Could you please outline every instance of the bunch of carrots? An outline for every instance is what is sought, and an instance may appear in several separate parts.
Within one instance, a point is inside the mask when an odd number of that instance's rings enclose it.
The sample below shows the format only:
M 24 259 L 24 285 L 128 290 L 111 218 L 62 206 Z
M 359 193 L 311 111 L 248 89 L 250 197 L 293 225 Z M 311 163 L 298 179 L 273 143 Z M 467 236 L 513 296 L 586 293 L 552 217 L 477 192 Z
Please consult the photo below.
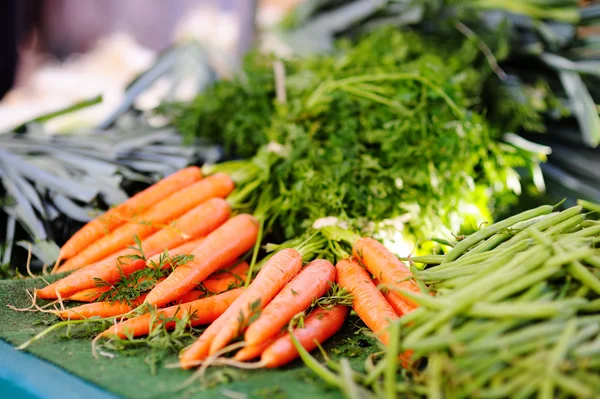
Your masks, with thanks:
M 169 176 L 84 226 L 62 247 L 55 271 L 72 273 L 35 292 L 38 298 L 59 301 L 62 307 L 54 312 L 64 320 L 111 319 L 116 322 L 96 339 L 123 339 L 147 335 L 166 320 L 164 328 L 174 328 L 173 319 L 188 319 L 190 326 L 209 325 L 195 342 L 180 353 L 180 364 L 184 369 L 203 364 L 239 364 L 260 357 L 251 367 L 280 367 L 299 356 L 298 344 L 310 351 L 332 336 L 342 327 L 351 307 L 384 345 L 389 345 L 388 324 L 416 308 L 416 304 L 400 293 L 404 290 L 420 292 L 407 267 L 377 240 L 360 237 L 336 227 L 325 228 L 299 244 L 286 247 L 255 263 L 261 223 L 254 216 L 247 214 L 232 215 L 235 205 L 231 197 L 235 184 L 227 174 L 219 173 L 204 178 L 198 167 L 189 167 Z M 334 266 L 330 261 L 317 256 L 333 246 L 338 263 Z M 89 302 L 78 306 L 65 308 L 63 301 Z M 237 349 L 232 358 L 225 358 L 225 354 Z M 243 260 L 253 254 L 251 264 Z M 241 337 L 243 341 L 230 345 Z

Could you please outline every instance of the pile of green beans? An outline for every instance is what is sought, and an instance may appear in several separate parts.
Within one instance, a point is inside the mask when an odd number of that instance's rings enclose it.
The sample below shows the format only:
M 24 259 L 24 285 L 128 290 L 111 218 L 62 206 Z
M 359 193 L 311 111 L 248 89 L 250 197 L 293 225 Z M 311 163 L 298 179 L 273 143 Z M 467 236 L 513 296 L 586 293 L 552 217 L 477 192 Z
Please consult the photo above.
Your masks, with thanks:
M 484 228 L 460 241 L 444 256 L 413 258 L 413 262 L 429 263 L 425 268 L 412 267 L 415 278 L 435 295 L 406 293 L 420 306 L 414 312 L 401 318 L 400 350 L 414 350 L 413 359 L 428 359 L 425 371 L 414 371 L 412 379 L 420 388 L 427 387 L 427 396 L 444 398 L 561 397 L 593 398 L 600 392 L 600 223 L 586 219 L 583 206 L 579 205 L 554 214 L 552 206 L 544 206 L 527 211 Z
M 556 398 L 566 397 L 591 398 L 600 396 L 600 222 L 590 219 L 599 206 L 581 201 L 579 205 L 557 213 L 552 206 L 543 206 L 522 213 L 484 228 L 456 243 L 446 255 L 433 255 L 409 258 L 411 269 L 423 292 L 417 293 L 397 290 L 420 306 L 392 324 L 389 332 L 391 343 L 377 363 L 369 356 L 362 371 L 348 370 L 347 363 L 335 363 L 328 359 L 326 365 L 320 365 L 307 353 L 302 354 L 306 364 L 325 380 L 341 389 L 349 397 L 506 398 Z M 402 368 L 397 354 L 412 350 L 412 365 Z

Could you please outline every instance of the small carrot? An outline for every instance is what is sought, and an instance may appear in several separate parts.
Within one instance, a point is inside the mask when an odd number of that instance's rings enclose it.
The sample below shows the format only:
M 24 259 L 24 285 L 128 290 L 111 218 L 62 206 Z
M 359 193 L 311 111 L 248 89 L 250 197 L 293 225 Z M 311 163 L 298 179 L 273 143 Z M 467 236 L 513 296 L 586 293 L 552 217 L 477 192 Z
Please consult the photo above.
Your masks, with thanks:
M 137 220 L 123 225 L 114 230 L 109 234 L 99 239 L 87 247 L 77 255 L 70 259 L 57 269 L 57 272 L 69 271 L 81 268 L 99 260 L 118 250 L 134 244 L 134 235 L 142 239 L 159 230 L 159 226 L 170 222 L 188 211 L 212 198 L 224 198 L 233 190 L 234 184 L 229 176 L 222 174 L 216 174 L 199 181 L 174 193 L 158 202 L 140 215 Z
M 176 247 L 168 250 L 169 257 L 189 254 L 196 248 L 197 248 L 204 239 L 203 237 L 189 241 Z M 163 268 L 167 268 L 171 266 L 168 260 L 164 259 L 163 260 L 164 252 L 160 252 L 155 254 L 147 259 L 146 264 L 149 267 L 155 267 L 161 263 L 161 260 L 163 263 Z
M 182 318 L 190 315 L 190 324 L 193 326 L 210 323 L 219 317 L 243 291 L 243 288 L 239 288 L 219 294 L 200 299 L 191 302 L 162 309 L 157 311 L 154 320 L 154 324 L 151 326 L 153 318 L 151 314 L 146 314 L 115 324 L 100 334 L 103 337 L 117 336 L 121 338 L 125 338 L 131 336 L 135 337 L 148 334 L 151 330 L 161 323 L 161 319 L 168 319 L 176 317 Z M 175 322 L 171 321 L 164 326 L 169 329 L 175 327 Z
M 253 247 L 258 235 L 258 221 L 250 215 L 240 214 L 230 219 L 206 237 L 204 241 L 190 254 L 195 257 L 191 261 L 176 268 L 165 281 L 155 287 L 148 295 L 147 302 L 160 307 L 176 299 L 191 290 L 215 271 L 239 257 Z
M 111 287 L 109 286 L 102 286 L 83 290 L 76 293 L 68 297 L 63 299 L 71 301 L 88 302 L 93 302 L 97 300 L 103 293 L 109 291 Z
M 56 312 L 59 317 L 63 319 L 76 320 L 84 319 L 92 317 L 100 317 L 102 318 L 122 315 L 131 311 L 137 306 L 143 302 L 145 295 L 142 295 L 131 304 L 130 304 L 125 301 L 111 302 L 94 302 Z
M 214 273 L 201 283 L 207 293 L 214 294 L 220 293 L 229 290 L 231 287 L 243 285 L 245 283 L 249 266 L 247 262 L 243 261 L 226 272 L 222 272 L 218 271 Z
M 161 253 L 166 249 L 179 246 L 189 239 L 201 237 L 209 233 L 226 221 L 230 214 L 230 207 L 224 199 L 214 198 L 189 211 L 175 222 L 171 227 L 163 229 L 142 241 L 142 250 L 145 256 L 153 256 Z M 145 267 L 145 261 L 139 258 L 133 259 L 127 256 L 140 255 L 138 251 L 132 249 L 128 249 L 121 252 L 116 256 L 108 258 L 75 272 L 52 284 L 38 291 L 38 296 L 43 299 L 56 299 L 56 291 L 65 297 L 84 289 L 93 288 L 99 279 L 107 283 L 117 282 L 123 274 L 128 275 L 135 271 Z
M 300 343 L 306 350 L 311 351 L 317 347 L 317 343 L 323 343 L 341 328 L 348 313 L 348 306 L 337 305 L 329 309 L 321 308 L 317 308 L 304 320 L 304 327 L 295 329 L 293 333 Z M 299 355 L 292 342 L 290 334 L 286 333 L 285 335 L 278 339 L 263 351 L 261 358 L 261 362 L 267 368 L 272 368 L 279 367 L 288 363 L 298 357 Z
M 272 257 L 263 267 L 252 284 L 248 288 L 244 294 L 234 303 L 238 310 L 234 316 L 228 320 L 228 321 L 211 343 L 209 354 L 212 354 L 226 346 L 237 334 L 243 332 L 247 324 L 251 323 L 251 318 L 255 313 L 264 309 L 286 284 L 298 274 L 302 267 L 302 256 L 294 249 L 284 249 Z
M 186 303 L 206 296 L 210 294 L 219 294 L 234 288 L 238 287 L 245 282 L 247 275 L 246 273 L 250 266 L 244 261 L 224 273 L 219 270 L 211 275 L 201 284 L 203 288 L 193 290 L 186 293 L 174 301 L 177 303 Z M 234 263 L 238 263 L 237 259 Z M 224 269 L 228 268 L 226 265 Z
M 89 222 L 73 235 L 60 249 L 59 258 L 63 260 L 70 258 L 76 255 L 88 246 L 103 236 L 109 233 L 135 216 L 166 197 L 202 178 L 201 168 L 191 166 L 164 178 L 155 184 L 130 198 L 123 203 L 109 210 L 95 219 Z
M 390 322 L 398 317 L 391 306 L 374 284 L 369 275 L 360 265 L 355 259 L 346 259 L 339 261 L 336 265 L 338 284 L 350 292 L 354 298 L 353 308 L 358 315 L 386 346 L 388 342 L 388 334 L 386 330 Z
M 392 291 L 389 289 L 380 289 L 383 295 L 387 301 L 392 307 L 397 315 L 400 316 L 409 313 L 415 309 L 417 309 L 411 305 L 408 305 L 406 301 L 397 293 Z M 376 286 L 380 286 L 381 281 L 375 278 L 374 277 L 373 281 Z
M 206 329 L 196 342 L 180 354 L 180 362 L 183 368 L 189 368 L 198 360 L 204 359 L 209 353 L 213 353 L 225 346 L 238 333 L 243 332 L 244 324 L 248 322 L 252 312 L 256 312 L 265 307 L 276 294 L 280 291 L 282 287 L 298 273 L 302 266 L 302 258 L 298 251 L 288 248 L 278 252 L 270 258 L 244 293 L 231 305 L 229 309 Z
M 265 349 L 271 345 L 279 338 L 285 334 L 281 333 L 272 337 L 253 345 L 248 345 L 244 347 L 237 352 L 232 360 L 244 362 L 255 358 L 261 356 Z
M 244 336 L 246 343 L 252 345 L 262 342 L 275 335 L 288 324 L 295 314 L 302 312 L 310 306 L 314 299 L 321 297 L 331 286 L 335 282 L 336 270 L 330 262 L 322 259 L 317 259 L 308 265 L 283 288 L 263 310 L 257 320 L 249 326 Z
M 379 242 L 371 238 L 363 237 L 356 241 L 353 246 L 353 254 L 355 258 L 367 268 L 372 275 L 383 283 L 388 285 L 392 285 L 399 288 L 417 293 L 420 292 L 418 285 L 412 279 L 412 275 L 409 269 L 392 253 Z M 389 301 L 394 303 L 395 308 L 404 314 L 409 313 L 417 307 L 415 303 L 396 292 L 390 292 L 388 296 Z

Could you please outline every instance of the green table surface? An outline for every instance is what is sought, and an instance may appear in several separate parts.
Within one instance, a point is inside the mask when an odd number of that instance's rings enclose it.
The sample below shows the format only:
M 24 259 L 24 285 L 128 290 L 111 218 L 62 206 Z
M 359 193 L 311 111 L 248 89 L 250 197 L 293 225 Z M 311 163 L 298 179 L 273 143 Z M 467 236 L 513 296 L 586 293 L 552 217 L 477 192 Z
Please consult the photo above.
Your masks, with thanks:
M 275 399 L 280 398 L 338 398 L 342 396 L 337 390 L 328 388 L 319 380 L 298 360 L 283 368 L 275 370 L 240 370 L 228 368 L 213 368 L 213 379 L 220 376 L 224 381 L 211 387 L 203 387 L 198 381 L 183 390 L 179 387 L 191 375 L 190 371 L 159 366 L 157 374 L 153 376 L 141 350 L 130 356 L 116 351 L 113 358 L 104 357 L 94 358 L 91 351 L 91 337 L 88 329 L 77 327 L 70 330 L 70 337 L 66 338 L 66 329 L 54 331 L 33 344 L 25 350 L 37 358 L 26 361 L 15 359 L 14 354 L 10 357 L 12 364 L 7 364 L 9 356 L 0 356 L 0 389 L 10 389 L 10 385 L 21 385 L 24 393 L 29 392 L 35 397 L 40 393 L 31 381 L 38 381 L 37 385 L 48 385 L 48 389 L 68 390 L 73 383 L 72 377 L 91 383 L 89 388 L 101 388 L 88 395 L 83 395 L 84 385 L 79 387 L 83 394 L 79 397 L 92 398 L 96 394 L 109 392 L 126 398 L 161 398 L 166 397 L 205 398 L 234 397 L 261 398 Z M 31 305 L 25 291 L 44 286 L 45 282 L 39 279 L 5 280 L 0 281 L 0 339 L 16 347 L 58 320 L 53 314 L 33 312 L 16 312 L 6 305 L 24 308 Z M 357 320 L 349 319 L 343 330 L 326 343 L 325 347 L 335 360 L 338 355 L 351 356 L 351 363 L 357 367 L 361 366 L 365 357 L 377 349 L 368 338 L 349 339 L 354 333 L 352 326 Z M 176 354 L 171 354 L 162 364 L 176 362 Z M 53 385 L 42 383 L 51 373 Z M 55 397 L 47 391 L 45 397 Z M 60 369 L 51 366 L 48 362 L 54 364 Z

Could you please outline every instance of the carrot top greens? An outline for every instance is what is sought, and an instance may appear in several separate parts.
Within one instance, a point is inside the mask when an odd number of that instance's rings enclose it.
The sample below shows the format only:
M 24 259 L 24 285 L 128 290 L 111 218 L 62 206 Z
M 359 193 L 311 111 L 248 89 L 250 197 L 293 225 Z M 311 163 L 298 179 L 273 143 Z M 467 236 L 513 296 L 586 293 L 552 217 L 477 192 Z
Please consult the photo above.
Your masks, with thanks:
M 286 73 L 284 81 L 275 82 L 272 57 L 254 53 L 247 57 L 243 72 L 236 80 L 218 82 L 190 105 L 162 107 L 187 137 L 201 136 L 223 144 L 230 154 L 254 158 L 217 165 L 213 170 L 231 173 L 245 199 L 249 212 L 262 205 L 273 226 L 267 239 L 273 243 L 296 237 L 320 218 L 334 216 L 350 223 L 364 233 L 371 223 L 402 216 L 414 239 L 431 237 L 434 233 L 475 229 L 481 222 L 490 220 L 490 212 L 504 209 L 521 189 L 516 167 L 532 171 L 545 156 L 502 142 L 502 136 L 507 126 L 486 119 L 482 96 L 485 83 L 492 74 L 475 42 L 461 39 L 435 42 L 413 33 L 384 28 L 372 33 L 353 44 L 343 40 L 332 55 L 322 55 L 283 61 Z M 535 112 L 513 129 L 535 125 Z M 277 102 L 276 87 L 285 87 L 287 101 Z M 518 106 L 510 112 L 497 121 L 515 120 Z M 515 102 L 499 93 L 498 101 Z

